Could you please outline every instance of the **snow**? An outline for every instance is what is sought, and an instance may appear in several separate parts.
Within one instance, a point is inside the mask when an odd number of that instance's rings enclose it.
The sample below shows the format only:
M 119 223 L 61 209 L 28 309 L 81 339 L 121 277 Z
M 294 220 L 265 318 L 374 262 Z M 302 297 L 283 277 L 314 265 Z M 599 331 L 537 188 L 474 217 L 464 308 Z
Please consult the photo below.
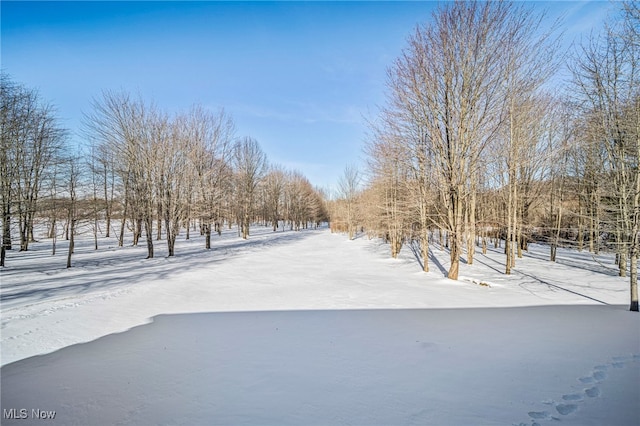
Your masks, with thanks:
M 1 346 L 2 424 L 35 422 L 32 410 L 56 411 L 54 424 L 432 424 L 453 425 L 504 424 L 637 425 L 640 414 L 640 315 L 628 311 L 628 279 L 617 277 L 612 255 L 559 250 L 557 263 L 547 262 L 548 247 L 532 245 L 511 276 L 504 275 L 504 255 L 492 246 L 486 256 L 477 252 L 474 265 L 461 264 L 461 281 L 455 282 L 443 277 L 448 265 L 447 254 L 434 245 L 430 273 L 423 273 L 411 249 L 405 245 L 398 260 L 390 258 L 387 245 L 363 237 L 350 241 L 325 229 L 275 233 L 257 226 L 248 241 L 238 239 L 234 230 L 225 231 L 207 252 L 201 237 L 178 241 L 175 258 L 165 258 L 165 242 L 158 242 L 155 259 L 145 260 L 145 247 L 117 247 L 114 239 L 100 238 L 100 251 L 94 252 L 89 236 L 80 239 L 71 270 L 64 269 L 66 248 L 59 240 L 57 256 L 50 256 L 50 240 L 34 244 L 32 253 L 11 252 L 1 273 Z M 25 410 L 28 420 L 7 419 L 6 409 Z

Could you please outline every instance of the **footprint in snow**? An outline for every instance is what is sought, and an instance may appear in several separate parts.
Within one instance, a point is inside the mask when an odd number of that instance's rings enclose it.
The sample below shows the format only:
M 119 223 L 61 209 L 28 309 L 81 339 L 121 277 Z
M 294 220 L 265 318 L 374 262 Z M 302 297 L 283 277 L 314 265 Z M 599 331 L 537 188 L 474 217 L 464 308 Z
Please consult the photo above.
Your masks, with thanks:
M 607 374 L 604 369 L 603 366 L 599 366 L 594 369 L 594 370 L 590 376 L 585 376 L 578 379 L 581 383 L 586 384 L 590 384 L 598 382 L 601 382 L 607 378 Z M 602 368 L 597 368 L 600 367 Z
M 592 387 L 587 389 L 585 389 L 585 393 L 588 397 L 592 398 L 599 397 L 601 393 L 600 394 L 600 389 L 596 386 Z
M 582 401 L 583 399 L 582 395 L 577 393 L 573 393 L 575 394 L 567 394 L 562 396 L 562 399 L 565 401 Z
M 556 406 L 556 410 L 562 415 L 568 415 L 574 412 L 579 408 L 576 404 L 559 404 Z
M 605 371 L 601 370 L 597 370 L 593 372 L 593 376 L 595 380 L 599 382 L 602 381 L 607 378 L 607 374 Z
M 598 365 L 593 368 L 591 375 L 580 377 L 576 380 L 584 384 L 594 385 L 584 389 L 582 393 L 570 393 L 562 395 L 562 400 L 567 402 L 557 404 L 553 401 L 543 401 L 542 403 L 546 405 L 555 405 L 555 409 L 560 415 L 565 416 L 569 415 L 575 412 L 579 409 L 578 403 L 584 402 L 583 394 L 589 398 L 596 398 L 601 396 L 601 389 L 596 385 L 607 379 L 608 375 L 606 371 L 610 368 L 624 368 L 627 362 L 635 362 L 640 361 L 640 353 L 627 356 L 619 356 L 613 357 L 611 363 Z M 531 422 L 531 426 L 540 426 L 538 420 L 549 420 L 560 421 L 561 419 L 552 415 L 549 411 L 530 411 L 528 413 Z M 526 423 L 521 423 L 516 426 L 530 426 Z
M 551 416 L 549 412 L 545 411 L 532 411 L 527 414 L 533 419 L 536 420 L 547 420 L 551 419 Z
M 546 411 L 532 411 L 528 413 L 528 414 L 531 419 L 531 424 L 521 422 L 516 426 L 540 426 L 540 423 L 538 423 L 538 420 L 552 420 L 557 421 L 561 420 L 558 417 L 552 416 L 550 412 Z

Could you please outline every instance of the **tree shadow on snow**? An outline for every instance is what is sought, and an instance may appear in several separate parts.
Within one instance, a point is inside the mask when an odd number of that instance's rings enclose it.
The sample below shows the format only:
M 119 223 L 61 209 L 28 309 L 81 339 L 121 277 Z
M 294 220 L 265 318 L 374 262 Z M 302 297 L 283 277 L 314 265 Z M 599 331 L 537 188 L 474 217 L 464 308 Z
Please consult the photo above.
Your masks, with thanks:
M 114 289 L 149 280 L 162 280 L 189 269 L 220 262 L 246 254 L 262 253 L 268 248 L 287 244 L 304 239 L 318 231 L 312 230 L 303 231 L 267 232 L 257 232 L 246 240 L 240 240 L 228 238 L 216 241 L 212 236 L 212 248 L 208 250 L 204 248 L 204 240 L 176 249 L 175 257 L 162 257 L 164 250 L 158 250 L 160 244 L 155 245 L 156 258 L 148 259 L 140 258 L 146 251 L 136 246 L 135 254 L 131 249 L 131 256 L 123 256 L 123 252 L 131 248 L 125 247 L 102 252 L 88 251 L 74 254 L 73 268 L 65 269 L 61 258 L 55 257 L 62 264 L 56 268 L 38 269 L 38 264 L 24 268 L 14 268 L 8 272 L 15 276 L 25 272 L 42 272 L 41 278 L 30 277 L 28 282 L 24 281 L 11 285 L 3 283 L 0 295 L 0 302 L 6 303 L 22 299 L 39 301 L 58 296 L 81 294 L 88 291 Z M 163 245 L 166 249 L 166 241 L 160 241 Z
M 422 271 L 424 269 L 424 264 L 422 258 L 421 248 L 419 242 L 415 241 L 416 242 L 411 242 L 408 246 L 419 265 Z M 438 268 L 445 278 L 448 274 L 447 269 L 442 265 L 435 255 L 431 247 L 429 247 L 429 255 L 428 260 Z

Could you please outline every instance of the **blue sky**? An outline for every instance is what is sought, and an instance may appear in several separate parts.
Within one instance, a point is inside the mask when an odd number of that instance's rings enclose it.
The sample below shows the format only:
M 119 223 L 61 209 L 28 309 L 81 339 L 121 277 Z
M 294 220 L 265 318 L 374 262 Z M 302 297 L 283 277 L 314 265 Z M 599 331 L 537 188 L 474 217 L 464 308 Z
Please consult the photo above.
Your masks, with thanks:
M 56 106 L 63 126 L 72 131 L 72 141 L 79 143 L 82 137 L 79 132 L 82 113 L 89 111 L 91 99 L 99 96 L 102 90 L 124 90 L 137 94 L 170 112 L 184 110 L 196 102 L 213 109 L 224 107 L 235 119 L 239 136 L 251 136 L 258 140 L 272 162 L 302 171 L 315 185 L 333 187 L 346 164 L 363 164 L 362 149 L 366 135 L 365 117 L 371 116 L 384 101 L 386 70 L 404 47 L 406 38 L 418 22 L 429 20 L 436 3 L 427 2 L 11 2 L 2 0 L 1 5 L 1 66 L 14 80 L 39 90 L 42 97 Z M 611 3 L 583 2 L 534 2 L 536 9 L 549 8 L 549 22 L 564 12 L 566 43 L 599 27 Z

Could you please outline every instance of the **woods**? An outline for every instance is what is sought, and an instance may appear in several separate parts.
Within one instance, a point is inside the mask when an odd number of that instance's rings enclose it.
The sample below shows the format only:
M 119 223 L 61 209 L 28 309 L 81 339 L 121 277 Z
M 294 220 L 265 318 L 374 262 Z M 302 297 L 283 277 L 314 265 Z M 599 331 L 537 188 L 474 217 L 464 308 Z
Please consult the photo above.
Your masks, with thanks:
M 63 129 L 59 127 L 50 107 L 42 107 L 36 94 L 13 82 L 3 73 L 2 80 L 2 139 L 3 267 L 6 250 L 11 250 L 12 230 L 19 229 L 20 250 L 28 250 L 28 243 L 33 240 L 33 221 L 48 219 L 48 237 L 52 239 L 52 255 L 59 235 L 70 242 L 66 265 L 71 268 L 75 236 L 81 223 L 91 224 L 97 251 L 99 223 L 105 223 L 105 237 L 116 231 L 111 224 L 119 222 L 119 245 L 123 247 L 126 228 L 132 229 L 132 245 L 145 244 L 148 259 L 156 256 L 159 239 L 166 241 L 166 256 L 174 256 L 176 239 L 181 235 L 188 239 L 194 225 L 205 238 L 205 249 L 210 249 L 212 232 L 220 234 L 221 227 L 237 225 L 239 236 L 248 239 L 250 224 L 270 222 L 275 231 L 289 223 L 291 229 L 298 230 L 328 220 L 323 198 L 301 173 L 280 171 L 277 165 L 270 168 L 266 156 L 254 138 L 237 138 L 234 120 L 222 109 L 214 113 L 198 105 L 175 115 L 168 114 L 153 104 L 124 92 L 105 92 L 93 101 L 92 108 L 84 117 L 83 133 L 86 143 L 74 154 L 67 153 Z
M 551 261 L 555 261 L 558 246 L 588 249 L 595 254 L 604 249 L 616 251 L 620 277 L 630 273 L 630 310 L 638 311 L 637 272 L 640 188 L 639 159 L 640 76 L 638 66 L 640 15 L 637 2 L 625 2 L 602 34 L 585 41 L 565 60 L 554 28 L 542 30 L 543 15 L 520 3 L 471 1 L 450 3 L 440 6 L 429 21 L 418 26 L 410 36 L 401 55 L 388 67 L 386 101 L 376 118 L 370 119 L 366 150 L 368 182 L 360 187 L 355 210 L 362 212 L 355 227 L 388 241 L 394 258 L 405 244 L 419 254 L 424 271 L 428 271 L 430 243 L 450 253 L 449 279 L 458 279 L 460 260 L 472 265 L 477 247 L 485 251 L 490 237 L 496 246 L 504 246 L 505 274 L 510 274 L 530 241 L 549 244 Z M 350 197 L 344 196 L 332 205 L 332 221 L 348 222 L 351 230 Z M 571 74 L 569 81 L 560 83 L 556 73 L 565 63 Z

